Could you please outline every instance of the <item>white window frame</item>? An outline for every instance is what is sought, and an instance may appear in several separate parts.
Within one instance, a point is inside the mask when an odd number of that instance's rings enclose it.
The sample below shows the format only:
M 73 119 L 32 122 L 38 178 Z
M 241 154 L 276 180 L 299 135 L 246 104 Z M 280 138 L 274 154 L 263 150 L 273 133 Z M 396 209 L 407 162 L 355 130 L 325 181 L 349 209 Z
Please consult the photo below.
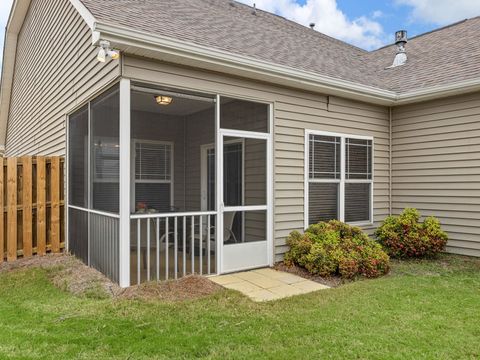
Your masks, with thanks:
M 153 140 L 136 139 L 132 139 L 131 156 L 132 161 L 131 172 L 131 211 L 135 213 L 136 207 L 135 197 L 136 185 L 138 183 L 161 184 L 170 184 L 170 207 L 174 207 L 174 175 L 175 171 L 174 164 L 174 142 Z M 170 176 L 170 180 L 138 180 L 136 177 L 136 146 L 138 143 L 145 144 L 164 145 L 168 145 L 171 149 L 170 154 L 171 172 Z
M 309 224 L 309 191 L 310 183 L 339 183 L 339 197 L 338 212 L 340 221 L 345 222 L 345 183 L 366 183 L 370 184 L 370 219 L 366 221 L 348 223 L 351 225 L 360 226 L 367 226 L 373 224 L 374 198 L 374 166 L 375 162 L 374 141 L 374 136 L 357 135 L 306 129 L 305 132 L 304 159 L 304 229 L 308 228 Z M 310 179 L 310 165 L 309 161 L 310 143 L 310 135 L 326 136 L 331 137 L 337 137 L 341 139 L 340 150 L 340 179 Z M 371 179 L 346 179 L 346 139 L 368 140 L 372 142 L 372 170 Z

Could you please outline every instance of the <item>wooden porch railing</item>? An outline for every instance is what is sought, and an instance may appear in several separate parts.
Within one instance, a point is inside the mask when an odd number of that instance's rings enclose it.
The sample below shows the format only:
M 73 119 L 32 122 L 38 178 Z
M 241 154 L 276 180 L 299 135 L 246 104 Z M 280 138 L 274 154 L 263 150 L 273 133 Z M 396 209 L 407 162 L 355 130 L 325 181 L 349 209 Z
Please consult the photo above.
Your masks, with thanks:
M 65 232 L 64 221 L 64 159 L 60 157 L 25 156 L 21 157 L 2 158 L 3 167 L 0 173 L 0 208 L 4 209 L 0 218 L 0 262 L 6 261 L 13 261 L 20 257 L 30 257 L 34 255 L 44 255 L 48 252 L 59 253 L 64 247 Z

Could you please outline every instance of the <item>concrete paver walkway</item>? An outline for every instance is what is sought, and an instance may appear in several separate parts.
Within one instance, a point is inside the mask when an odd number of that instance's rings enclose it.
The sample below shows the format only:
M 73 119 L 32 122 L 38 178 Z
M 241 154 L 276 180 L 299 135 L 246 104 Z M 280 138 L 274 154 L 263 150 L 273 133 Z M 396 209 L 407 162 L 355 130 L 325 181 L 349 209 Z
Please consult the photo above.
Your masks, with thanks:
M 210 280 L 226 288 L 236 290 L 241 292 L 255 301 L 266 301 L 275 300 L 295 295 L 304 294 L 319 290 L 328 289 L 329 287 L 318 283 L 289 273 L 278 271 L 267 268 L 243 272 L 211 277 Z

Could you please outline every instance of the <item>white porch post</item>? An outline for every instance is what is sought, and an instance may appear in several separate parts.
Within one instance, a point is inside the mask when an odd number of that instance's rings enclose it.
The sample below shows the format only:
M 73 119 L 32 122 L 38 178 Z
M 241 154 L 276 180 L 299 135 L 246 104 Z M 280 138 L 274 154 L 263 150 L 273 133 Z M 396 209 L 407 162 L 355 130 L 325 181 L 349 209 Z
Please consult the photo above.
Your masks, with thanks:
M 131 100 L 130 93 L 130 79 L 122 79 L 120 82 L 120 120 L 119 127 L 120 131 L 119 152 L 120 167 L 119 206 L 120 221 L 119 238 L 119 285 L 124 288 L 130 286 L 130 151 L 131 113 L 130 104 Z
M 224 206 L 223 197 L 223 139 L 220 130 L 220 102 L 221 98 L 218 94 L 216 97 L 215 112 L 215 129 L 216 141 L 215 145 L 216 173 L 216 203 L 217 217 L 216 232 L 217 250 L 216 255 L 217 267 L 216 265 L 217 274 L 221 274 L 223 271 L 223 213 Z

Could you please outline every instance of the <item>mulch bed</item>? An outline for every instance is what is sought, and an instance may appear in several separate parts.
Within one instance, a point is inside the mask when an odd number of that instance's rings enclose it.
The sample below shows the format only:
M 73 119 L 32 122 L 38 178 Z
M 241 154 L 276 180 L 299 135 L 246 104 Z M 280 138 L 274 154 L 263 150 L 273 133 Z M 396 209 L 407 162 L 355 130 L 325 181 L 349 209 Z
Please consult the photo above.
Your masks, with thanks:
M 218 285 L 204 277 L 198 276 L 188 276 L 178 280 L 150 283 L 132 287 L 125 289 L 121 296 L 122 298 L 131 299 L 153 300 L 160 299 L 166 301 L 180 301 L 191 300 L 206 297 L 216 293 L 224 289 L 219 285 Z
M 306 269 L 296 266 L 297 265 L 289 266 L 286 265 L 282 262 L 275 264 L 274 268 L 279 271 L 287 272 L 296 275 L 319 283 L 333 288 L 338 287 L 345 284 L 346 280 L 338 276 L 333 276 L 328 278 L 310 274 Z
M 175 281 L 155 282 L 123 289 L 96 270 L 87 266 L 73 256 L 60 254 L 20 259 L 14 262 L 8 262 L 0 263 L 0 273 L 32 268 L 39 268 L 46 269 L 52 282 L 55 286 L 76 296 L 92 296 L 102 298 L 137 300 L 161 300 L 169 302 L 191 300 L 205 297 L 221 291 L 222 287 L 203 277 L 197 276 L 189 276 Z

